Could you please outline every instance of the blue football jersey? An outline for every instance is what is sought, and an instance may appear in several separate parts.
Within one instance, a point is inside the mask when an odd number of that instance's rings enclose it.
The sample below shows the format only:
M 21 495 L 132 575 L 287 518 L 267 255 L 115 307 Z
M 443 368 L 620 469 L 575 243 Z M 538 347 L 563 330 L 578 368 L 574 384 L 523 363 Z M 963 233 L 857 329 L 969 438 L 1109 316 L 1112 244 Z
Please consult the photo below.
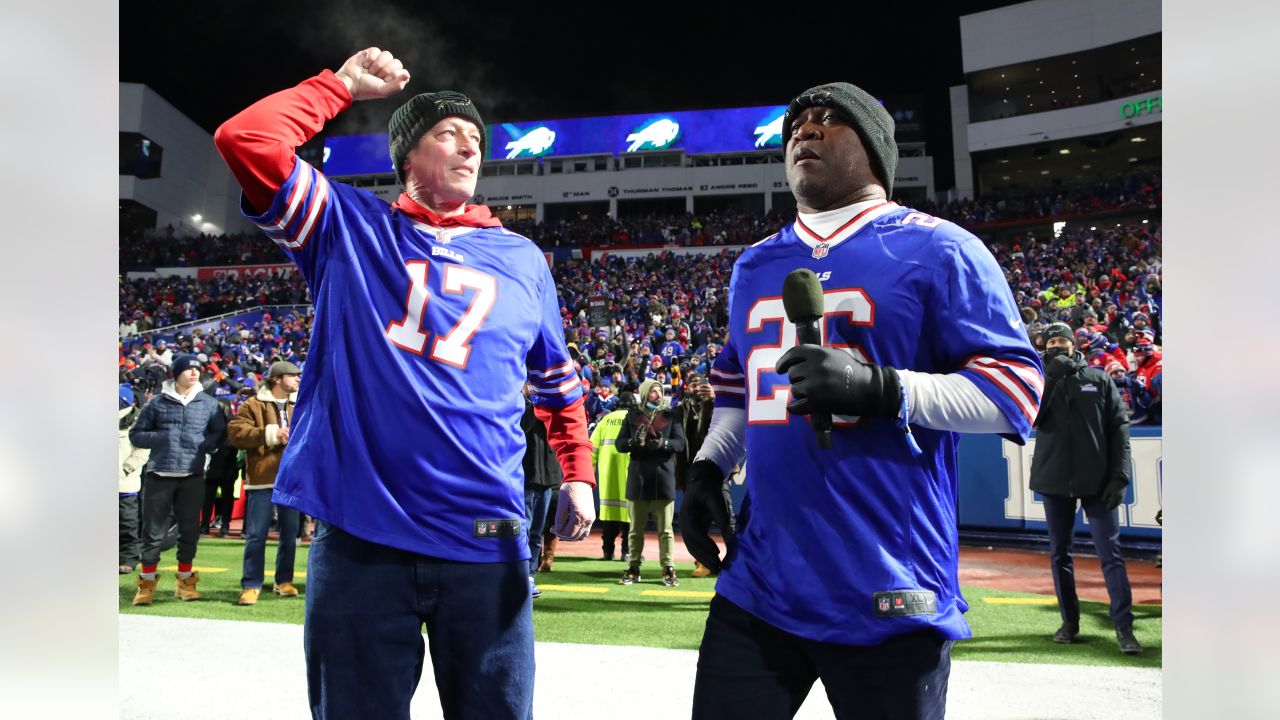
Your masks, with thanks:
M 956 433 L 911 426 L 922 455 L 914 455 L 904 432 L 889 418 L 833 417 L 832 449 L 819 449 L 808 418 L 787 414 L 790 389 L 786 376 L 773 371 L 777 360 L 796 343 L 795 325 L 787 321 L 781 295 L 785 276 L 797 268 L 810 268 L 822 282 L 825 306 L 823 342 L 880 365 L 929 373 L 963 373 L 1000 408 L 1017 432 L 1010 439 L 1023 443 L 1037 411 L 1043 379 L 1039 358 L 1031 347 L 1004 276 L 982 241 L 955 225 L 887 202 L 864 211 L 828 238 L 820 239 L 798 221 L 744 251 L 735 264 L 730 286 L 729 339 L 710 372 L 718 406 L 745 409 L 748 513 L 738 531 L 739 553 L 717 582 L 718 593 L 774 626 L 809 639 L 851 645 L 873 645 L 903 633 L 930 627 L 951 640 L 970 636 L 958 583 Z M 923 591 L 932 592 L 935 606 L 930 609 Z
M 527 534 L 508 521 L 524 519 L 522 385 L 532 382 L 536 404 L 563 408 L 583 393 L 564 342 L 553 279 L 543 253 L 528 239 L 499 227 L 440 229 L 410 218 L 367 191 L 332 182 L 300 158 L 267 212 L 250 218 L 295 261 L 309 285 L 315 310 L 307 366 L 301 380 L 296 416 L 275 484 L 273 500 L 324 520 L 366 540 L 451 560 L 486 563 L 529 558 Z

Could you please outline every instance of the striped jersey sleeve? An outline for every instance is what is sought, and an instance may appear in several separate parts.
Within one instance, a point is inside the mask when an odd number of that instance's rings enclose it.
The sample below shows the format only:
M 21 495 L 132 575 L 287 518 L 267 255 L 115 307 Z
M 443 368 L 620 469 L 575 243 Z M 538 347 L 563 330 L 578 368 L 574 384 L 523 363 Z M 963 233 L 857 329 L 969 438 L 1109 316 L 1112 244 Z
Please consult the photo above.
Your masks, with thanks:
M 1007 439 L 1022 444 L 1030 432 L 1038 411 L 1044 384 L 1042 363 L 1030 342 L 1011 291 L 996 261 L 980 240 L 955 227 L 964 237 L 959 238 L 948 257 L 946 287 L 938 288 L 935 324 L 947 364 L 972 381 L 1001 411 L 1015 430 Z
M 745 409 L 745 377 L 734 341 L 731 337 L 725 344 L 715 361 L 709 374 L 709 381 L 715 394 L 715 406 Z
M 245 215 L 253 222 L 294 261 L 313 288 L 323 252 L 323 241 L 319 239 L 330 224 L 334 206 L 333 186 L 324 175 L 299 157 L 289 177 L 277 192 L 269 208 L 261 215 Z
M 526 358 L 527 378 L 532 387 L 531 398 L 535 405 L 552 408 L 564 407 L 584 397 L 583 384 L 577 373 L 575 364 L 568 352 L 556 297 L 554 281 L 544 260 L 538 255 L 543 267 L 543 276 L 541 286 L 542 308 L 537 336 Z

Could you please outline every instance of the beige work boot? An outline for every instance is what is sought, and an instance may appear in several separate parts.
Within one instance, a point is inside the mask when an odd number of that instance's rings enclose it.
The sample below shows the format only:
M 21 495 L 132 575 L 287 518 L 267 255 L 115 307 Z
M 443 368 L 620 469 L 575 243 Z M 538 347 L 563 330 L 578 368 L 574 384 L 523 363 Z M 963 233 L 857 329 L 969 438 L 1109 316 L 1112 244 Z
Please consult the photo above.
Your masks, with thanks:
M 291 583 L 286 582 L 282 583 L 278 583 L 273 586 L 273 592 L 278 595 L 285 597 L 297 597 L 299 593 L 296 587 Z
M 260 588 L 244 588 L 239 597 L 237 604 L 240 605 L 253 605 L 257 603 L 260 592 Z
M 199 580 L 199 572 L 194 572 L 188 578 L 177 577 L 175 596 L 181 600 L 186 601 L 198 600 L 201 596 L 196 587 Z
M 143 579 L 140 575 L 136 578 L 138 589 L 131 603 L 135 606 L 152 604 L 159 575 L 157 573 L 157 578 L 149 580 Z

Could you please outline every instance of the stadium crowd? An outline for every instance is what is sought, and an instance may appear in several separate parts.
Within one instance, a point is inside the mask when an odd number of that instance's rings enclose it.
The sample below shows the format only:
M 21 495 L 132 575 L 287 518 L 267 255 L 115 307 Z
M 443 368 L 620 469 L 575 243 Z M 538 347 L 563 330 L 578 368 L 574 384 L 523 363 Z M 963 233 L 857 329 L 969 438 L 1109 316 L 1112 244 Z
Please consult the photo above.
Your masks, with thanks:
M 679 246 L 746 245 L 765 237 L 791 218 L 777 211 L 763 214 L 739 213 L 697 215 L 688 213 L 630 218 L 588 217 L 541 222 L 518 220 L 505 223 L 508 228 L 534 240 L 542 249 L 610 245 L 674 245 Z M 1014 188 L 984 195 L 980 200 L 959 200 L 946 203 L 909 203 L 919 210 L 973 229 L 989 224 L 1160 206 L 1162 193 L 1159 174 L 1135 173 L 1115 179 L 1081 186 L 1065 186 L 1052 192 Z M 180 236 L 170 227 L 158 233 L 121 238 L 119 265 L 122 272 L 160 267 L 189 267 L 276 264 L 288 262 L 287 257 L 272 243 L 262 243 L 259 233 Z
M 737 250 L 726 248 L 716 253 L 680 255 L 660 250 L 642 258 L 560 261 L 554 268 L 567 342 L 579 365 L 580 378 L 591 388 L 588 409 L 593 420 L 614 407 L 622 390 L 635 391 L 645 379 L 658 379 L 678 406 L 686 378 L 693 372 L 705 375 L 726 338 L 727 286 Z M 1139 225 L 1067 232 L 1058 237 L 1038 237 L 1031 231 L 989 246 L 1005 273 L 1033 342 L 1043 350 L 1043 331 L 1051 321 L 1067 322 L 1076 332 L 1076 346 L 1090 363 L 1109 372 L 1124 391 L 1134 424 L 1159 423 L 1162 358 L 1161 232 L 1158 225 Z M 156 329 L 254 307 L 304 304 L 309 301 L 305 284 L 298 275 L 283 273 L 245 278 L 233 276 L 204 280 L 185 278 L 149 278 L 121 282 L 120 370 L 122 382 L 140 383 L 143 398 L 175 354 L 192 353 L 201 359 L 207 388 L 220 397 L 251 393 L 272 361 L 285 360 L 304 366 L 310 318 L 301 312 L 272 316 L 190 332 Z

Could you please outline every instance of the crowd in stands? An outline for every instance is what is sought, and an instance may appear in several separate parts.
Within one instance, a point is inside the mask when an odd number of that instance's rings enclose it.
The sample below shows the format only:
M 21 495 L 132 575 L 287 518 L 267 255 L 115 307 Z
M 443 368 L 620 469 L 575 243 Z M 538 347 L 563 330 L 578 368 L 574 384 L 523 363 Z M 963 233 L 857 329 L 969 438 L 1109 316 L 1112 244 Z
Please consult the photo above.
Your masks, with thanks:
M 545 250 L 610 245 L 742 246 L 758 241 L 791 219 L 791 214 L 774 211 L 766 214 L 740 213 L 696 215 L 689 213 L 616 219 L 603 216 L 546 221 L 518 220 L 505 223 L 506 227 L 532 239 Z M 946 203 L 910 203 L 917 209 L 970 228 L 992 223 L 1128 209 L 1151 208 L 1161 204 L 1160 175 L 1142 172 L 1080 187 L 1066 187 L 1050 192 L 1013 189 L 985 195 L 981 200 L 959 200 Z M 160 267 L 190 267 L 276 264 L 289 262 L 283 252 L 272 243 L 263 243 L 257 232 L 247 234 L 178 236 L 170 226 L 158 234 L 122 238 L 118 262 L 122 272 Z
M 690 373 L 706 374 L 727 337 L 727 287 L 738 248 L 727 247 L 715 253 L 681 255 L 659 250 L 641 258 L 607 257 L 601 261 L 561 260 L 553 266 L 567 341 L 590 391 L 587 408 L 593 419 L 613 408 L 621 390 L 634 390 L 647 378 L 661 381 L 676 405 Z M 1043 351 L 1043 331 L 1050 322 L 1067 322 L 1076 332 L 1076 345 L 1090 363 L 1107 371 L 1122 388 L 1135 424 L 1159 423 L 1162 356 L 1161 232 L 1157 223 L 1037 235 L 1031 231 L 988 245 L 1004 271 L 1034 345 Z M 195 352 L 206 365 L 206 384 L 216 393 L 230 397 L 257 386 L 262 372 L 277 358 L 303 365 L 311 319 L 304 313 L 221 326 L 212 332 L 156 333 L 155 329 L 250 308 L 310 303 L 305 282 L 294 272 L 248 277 L 228 276 L 207 280 L 168 277 L 120 281 L 121 379 L 150 387 L 174 353 Z M 610 233 L 610 243 L 648 243 L 654 237 L 698 240 L 710 245 L 738 245 L 774 232 L 762 219 L 708 222 L 693 228 L 667 218 L 620 226 L 599 220 L 596 230 Z M 582 242 L 574 223 L 561 223 L 553 231 L 558 242 Z M 279 253 L 271 242 L 257 237 L 257 247 Z M 1133 188 L 1125 186 L 1114 197 L 1128 197 Z
M 973 228 L 992 223 L 1038 218 L 1059 217 L 1127 209 L 1155 208 L 1162 203 L 1162 190 L 1159 174 L 1141 172 L 1114 179 L 1080 186 L 1067 186 L 1051 192 L 1012 189 L 986 195 L 976 200 L 965 199 L 942 203 L 924 202 L 912 204 L 915 209 L 950 220 L 964 227 Z
M 173 277 L 147 278 L 121 281 L 119 289 L 120 324 L 119 333 L 122 338 L 169 326 L 176 325 L 256 306 L 309 304 L 308 290 L 301 276 L 291 271 L 245 277 L 230 275 L 207 280 Z

